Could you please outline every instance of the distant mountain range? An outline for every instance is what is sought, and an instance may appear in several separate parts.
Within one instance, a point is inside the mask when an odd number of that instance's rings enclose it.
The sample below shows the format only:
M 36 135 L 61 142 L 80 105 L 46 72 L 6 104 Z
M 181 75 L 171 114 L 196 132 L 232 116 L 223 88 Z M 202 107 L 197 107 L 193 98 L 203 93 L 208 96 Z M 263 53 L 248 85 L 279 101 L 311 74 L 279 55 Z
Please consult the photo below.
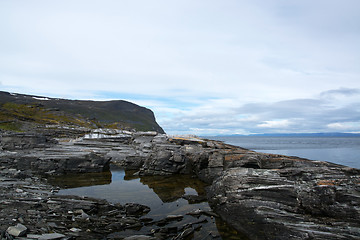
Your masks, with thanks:
M 106 101 L 72 100 L 29 95 L 14 93 L 0 91 L 0 129 L 18 131 L 26 130 L 29 128 L 40 127 L 46 125 L 57 125 L 79 127 L 97 128 L 104 127 L 108 128 L 133 129 L 140 131 L 156 131 L 164 134 L 164 131 L 158 124 L 155 119 L 154 113 L 149 109 L 137 105 L 133 103 L 121 100 Z
M 324 133 L 268 133 L 258 134 L 242 135 L 238 134 L 230 135 L 220 135 L 223 136 L 259 136 L 278 137 L 323 137 L 360 137 L 360 133 L 352 133 L 332 132 L 326 132 Z

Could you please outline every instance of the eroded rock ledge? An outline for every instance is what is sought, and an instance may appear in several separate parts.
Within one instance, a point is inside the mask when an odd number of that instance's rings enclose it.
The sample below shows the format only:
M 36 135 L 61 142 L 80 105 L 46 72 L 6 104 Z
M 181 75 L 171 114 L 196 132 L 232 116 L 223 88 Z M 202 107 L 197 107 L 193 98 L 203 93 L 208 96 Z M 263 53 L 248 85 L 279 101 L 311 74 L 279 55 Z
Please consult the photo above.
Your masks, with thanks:
M 98 130 L 81 138 L 66 142 L 59 140 L 57 144 L 53 141 L 45 141 L 40 141 L 41 146 L 27 144 L 25 148 L 6 150 L 6 145 L 0 156 L 0 161 L 9 163 L 13 168 L 50 174 L 77 172 L 102 171 L 108 167 L 110 161 L 127 169 L 135 169 L 139 175 L 163 175 L 192 173 L 211 185 L 208 190 L 208 200 L 215 211 L 232 226 L 245 234 L 251 239 L 360 239 L 360 170 L 330 163 L 280 155 L 259 153 L 215 141 L 189 137 L 172 137 L 154 132 L 131 132 L 112 130 Z

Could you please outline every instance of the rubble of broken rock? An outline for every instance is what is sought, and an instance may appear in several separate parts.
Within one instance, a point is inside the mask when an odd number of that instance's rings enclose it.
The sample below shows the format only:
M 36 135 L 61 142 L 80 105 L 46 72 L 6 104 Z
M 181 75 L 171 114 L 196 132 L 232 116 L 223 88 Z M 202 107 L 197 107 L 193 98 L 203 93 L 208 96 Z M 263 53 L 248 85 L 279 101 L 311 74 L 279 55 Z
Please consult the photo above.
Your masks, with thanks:
M 207 191 L 207 198 L 214 212 L 236 229 L 252 239 L 360 239 L 360 170 L 330 163 L 273 154 L 259 153 L 220 142 L 192 137 L 172 137 L 154 132 L 131 132 L 116 130 L 99 129 L 83 137 L 67 141 L 41 138 L 27 134 L 27 144 L 20 145 L 19 138 L 26 138 L 19 134 L 7 134 L 0 155 L 1 169 L 1 179 L 0 183 L 1 199 L 0 211 L 2 238 L 13 239 L 11 233 L 27 234 L 25 239 L 127 239 L 185 239 L 201 226 L 202 218 L 189 225 L 175 228 L 167 227 L 166 221 L 175 221 L 182 216 L 169 216 L 156 223 L 142 216 L 148 211 L 147 206 L 111 204 L 103 200 L 70 196 L 55 196 L 57 189 L 45 182 L 47 176 L 57 174 L 91 172 L 100 172 L 108 169 L 110 163 L 137 171 L 135 175 L 154 175 L 193 174 L 210 185 Z M 195 202 L 204 200 L 193 196 L 186 200 Z M 158 226 L 153 228 L 143 226 Z

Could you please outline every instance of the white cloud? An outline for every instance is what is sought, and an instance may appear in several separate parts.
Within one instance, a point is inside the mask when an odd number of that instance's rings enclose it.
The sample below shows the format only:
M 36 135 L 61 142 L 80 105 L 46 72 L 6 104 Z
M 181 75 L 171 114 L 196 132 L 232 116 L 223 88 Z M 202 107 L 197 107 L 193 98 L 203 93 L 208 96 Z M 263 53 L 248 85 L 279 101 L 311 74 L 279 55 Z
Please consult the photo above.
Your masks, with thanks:
M 348 127 L 343 123 L 331 123 L 326 126 L 331 129 L 342 130 L 346 129 Z
M 360 121 L 356 122 L 337 122 L 328 124 L 327 127 L 332 130 L 341 131 L 356 131 L 360 130 Z
M 292 123 L 289 120 L 285 119 L 281 120 L 275 120 L 265 121 L 262 123 L 257 125 L 258 127 L 263 128 L 286 128 Z

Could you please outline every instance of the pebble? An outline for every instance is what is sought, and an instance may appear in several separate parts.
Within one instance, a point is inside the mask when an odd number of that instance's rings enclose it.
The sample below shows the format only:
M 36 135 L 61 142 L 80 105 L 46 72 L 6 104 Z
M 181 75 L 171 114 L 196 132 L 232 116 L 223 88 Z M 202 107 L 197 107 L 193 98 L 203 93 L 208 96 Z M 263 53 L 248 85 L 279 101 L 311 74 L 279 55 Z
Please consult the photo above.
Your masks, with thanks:
M 24 191 L 24 190 L 17 188 L 15 191 L 18 193 L 23 193 Z
M 81 232 L 82 230 L 78 228 L 74 228 L 76 227 L 72 228 L 69 230 L 72 232 Z

